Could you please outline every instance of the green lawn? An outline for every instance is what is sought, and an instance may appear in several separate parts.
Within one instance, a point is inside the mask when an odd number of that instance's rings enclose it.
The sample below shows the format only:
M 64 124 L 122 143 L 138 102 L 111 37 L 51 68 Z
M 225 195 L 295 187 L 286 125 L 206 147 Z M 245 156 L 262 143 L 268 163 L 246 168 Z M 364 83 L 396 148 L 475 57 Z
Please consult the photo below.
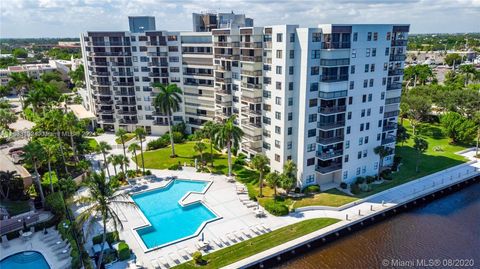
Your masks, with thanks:
M 405 119 L 404 124 L 411 136 L 409 140 L 403 145 L 397 143 L 396 154 L 401 157 L 401 165 L 398 172 L 393 173 L 393 180 L 384 183 L 379 185 L 372 185 L 372 191 L 359 193 L 356 197 L 362 198 L 391 188 L 430 174 L 458 165 L 467 161 L 465 158 L 454 153 L 470 147 L 467 145 L 461 145 L 451 144 L 449 138 L 444 135 L 442 127 L 438 124 L 433 124 L 425 123 L 419 128 L 418 133 L 423 138 L 428 141 L 429 146 L 426 152 L 420 157 L 419 172 L 415 172 L 416 168 L 417 153 L 413 147 L 413 138 L 411 125 Z
M 196 265 L 192 261 L 179 265 L 173 268 L 220 268 L 238 261 L 261 252 L 282 244 L 305 235 L 338 222 L 338 219 L 326 218 L 316 218 L 302 221 L 273 231 L 233 245 L 208 254 L 204 256 L 204 260 L 206 260 L 208 264 L 202 266 Z
M 1 203 L 1 207 L 5 208 L 11 216 L 17 215 L 20 214 L 25 213 L 31 210 L 30 206 L 28 201 L 2 201 Z
M 95 139 L 91 138 L 86 138 L 86 139 L 88 143 L 88 145 L 93 152 L 98 146 L 98 142 Z
M 356 200 L 358 200 L 358 198 L 350 196 L 336 189 L 331 189 L 324 192 L 300 199 L 294 200 L 293 204 L 293 208 L 298 208 L 308 206 L 320 206 L 318 205 L 325 206 L 338 207 L 347 204 Z
M 135 134 L 133 133 L 128 133 L 124 136 L 126 136 L 124 143 L 125 141 L 125 143 L 131 140 L 131 139 L 135 138 Z M 121 140 L 118 138 L 116 138 L 115 141 L 117 144 L 121 144 Z
M 199 153 L 194 151 L 193 148 L 196 142 L 192 141 L 179 144 L 175 144 L 175 152 L 178 157 L 172 158 L 170 157 L 171 153 L 171 148 L 169 145 L 168 147 L 156 150 L 144 152 L 144 156 L 145 168 L 160 169 L 167 169 L 171 166 L 180 163 L 182 166 L 185 162 L 188 165 L 194 165 L 195 157 L 199 164 L 201 159 Z M 222 173 L 226 174 L 228 170 L 228 159 L 226 155 L 220 153 L 214 149 L 214 167 L 212 172 L 217 173 Z M 210 147 L 207 142 L 207 150 L 203 154 L 204 160 L 210 160 Z M 138 158 L 139 164 L 141 164 L 141 158 L 139 155 Z

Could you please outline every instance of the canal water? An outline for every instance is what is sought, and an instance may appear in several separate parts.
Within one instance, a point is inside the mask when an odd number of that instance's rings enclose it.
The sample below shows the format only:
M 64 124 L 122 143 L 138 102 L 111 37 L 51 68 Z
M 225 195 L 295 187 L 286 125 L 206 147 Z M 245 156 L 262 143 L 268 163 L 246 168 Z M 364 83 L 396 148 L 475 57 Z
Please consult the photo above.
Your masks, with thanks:
M 283 269 L 333 268 L 338 269 L 389 268 L 480 268 L 480 184 L 476 183 L 459 191 L 391 218 L 333 242 L 321 248 L 312 251 L 303 256 L 277 267 Z

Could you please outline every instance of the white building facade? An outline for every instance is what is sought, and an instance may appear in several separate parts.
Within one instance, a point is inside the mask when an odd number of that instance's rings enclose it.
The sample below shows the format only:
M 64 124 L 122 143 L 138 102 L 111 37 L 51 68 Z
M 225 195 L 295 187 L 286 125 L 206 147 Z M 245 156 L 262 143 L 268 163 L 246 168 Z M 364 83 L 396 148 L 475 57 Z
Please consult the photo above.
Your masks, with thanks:
M 314 184 L 353 182 L 356 177 L 377 174 L 381 162 L 373 150 L 378 146 L 389 147 L 391 155 L 384 158 L 383 165 L 391 164 L 393 157 L 404 64 L 409 25 L 320 25 L 315 28 L 301 28 L 297 25 L 284 25 L 253 27 L 253 22 L 239 20 L 227 28 L 209 27 L 211 21 L 201 27 L 203 32 L 172 32 L 151 30 L 139 32 L 89 32 L 81 38 L 90 99 L 85 104 L 97 114 L 99 124 L 109 131 L 121 127 L 129 131 L 142 126 L 151 134 L 163 134 L 166 130 L 167 119 L 153 108 L 151 102 L 155 94 L 150 82 L 175 83 L 183 89 L 182 109 L 174 115 L 174 123 L 185 122 L 191 133 L 209 120 L 221 122 L 232 115 L 237 115 L 237 123 L 245 133 L 239 151 L 251 157 L 261 152 L 268 156 L 273 170 L 280 171 L 287 160 L 293 160 L 298 166 L 298 186 L 303 187 Z

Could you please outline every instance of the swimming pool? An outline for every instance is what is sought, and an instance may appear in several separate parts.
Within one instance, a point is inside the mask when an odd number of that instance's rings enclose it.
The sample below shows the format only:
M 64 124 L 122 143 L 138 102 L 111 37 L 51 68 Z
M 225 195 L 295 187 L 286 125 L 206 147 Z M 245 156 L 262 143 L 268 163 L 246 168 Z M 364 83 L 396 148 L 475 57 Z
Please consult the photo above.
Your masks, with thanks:
M 24 269 L 28 267 L 38 269 L 51 269 L 44 257 L 40 252 L 34 251 L 24 251 L 11 255 L 0 261 L 0 268 L 5 269 Z
M 136 231 L 148 250 L 185 238 L 196 235 L 197 231 L 206 223 L 219 217 L 209 209 L 202 203 L 195 203 L 185 206 L 180 206 L 179 201 L 183 196 L 189 192 L 203 192 L 210 182 L 204 181 L 180 180 L 174 180 L 165 187 L 143 193 L 132 195 L 132 198 L 151 225 L 146 227 L 136 229 Z

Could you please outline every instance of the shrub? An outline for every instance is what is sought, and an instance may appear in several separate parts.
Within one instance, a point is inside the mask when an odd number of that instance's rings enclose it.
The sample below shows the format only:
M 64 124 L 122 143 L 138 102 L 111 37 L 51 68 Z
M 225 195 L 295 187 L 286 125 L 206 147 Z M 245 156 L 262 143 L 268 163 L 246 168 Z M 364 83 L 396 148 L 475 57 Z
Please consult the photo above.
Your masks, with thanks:
M 53 214 L 59 217 L 63 217 L 65 214 L 65 204 L 60 192 L 55 192 L 46 196 L 45 201 L 46 208 L 50 210 Z
M 347 183 L 343 182 L 340 183 L 340 188 L 345 189 L 347 189 L 348 186 Z
M 187 136 L 187 140 L 189 141 L 193 141 L 197 140 L 198 137 L 194 134 L 190 134 Z
M 203 256 L 201 252 L 199 251 L 197 251 L 193 253 L 192 258 L 195 263 L 196 264 L 200 264 L 204 263 Z
M 353 184 L 351 187 L 351 192 L 354 194 L 360 194 L 361 190 L 358 184 Z
M 272 200 L 268 200 L 265 204 L 265 208 L 267 211 L 273 215 L 278 216 L 283 216 L 288 214 L 289 212 L 288 208 L 285 204 L 281 203 L 277 203 L 276 201 Z
M 365 178 L 363 177 L 357 177 L 355 183 L 358 184 L 363 184 L 365 182 Z
M 151 170 L 146 170 L 145 173 L 145 175 L 152 175 L 152 174 Z
M 366 183 L 369 184 L 373 182 L 374 180 L 375 182 L 375 178 L 372 176 L 367 176 L 366 179 Z
M 316 193 L 320 192 L 320 187 L 317 185 L 311 185 L 304 188 L 303 192 L 308 194 L 309 193 Z
M 177 124 L 172 126 L 172 131 L 173 133 L 177 132 L 183 135 L 186 135 L 186 124 L 183 122 Z
M 299 187 L 295 187 L 294 192 L 295 193 L 300 193 L 300 191 L 301 191 Z
M 172 164 L 169 168 L 168 166 L 168 170 L 182 170 L 182 168 L 181 164 Z
M 105 132 L 104 129 L 100 128 L 96 128 L 95 131 L 96 134 L 99 135 L 104 133 Z
M 385 169 L 387 170 L 383 170 L 380 174 L 380 177 L 386 180 L 390 180 L 392 179 L 391 174 L 391 170 L 389 169 Z
M 124 242 L 120 242 L 118 248 L 118 256 L 121 261 L 126 260 L 130 258 L 130 250 L 128 244 L 127 244 Z
M 46 172 L 43 176 L 41 180 L 41 184 L 43 189 L 49 191 L 50 191 L 50 173 L 48 172 Z M 56 171 L 52 171 L 52 182 L 53 188 L 54 190 L 58 189 L 58 178 L 55 172 Z
M 173 135 L 174 144 L 175 143 L 180 143 L 184 142 L 184 135 L 180 132 L 175 132 L 174 130 Z
M 167 146 L 169 144 L 168 139 L 165 139 L 162 137 L 159 138 L 151 141 L 147 143 L 147 150 L 153 150 L 163 148 Z
M 111 244 L 114 242 L 119 241 L 119 235 L 117 231 L 113 231 L 115 232 L 108 232 L 106 236 L 106 242 L 110 243 Z M 95 244 L 101 244 L 103 236 L 101 233 L 100 235 L 94 236 L 92 239 L 92 243 Z

